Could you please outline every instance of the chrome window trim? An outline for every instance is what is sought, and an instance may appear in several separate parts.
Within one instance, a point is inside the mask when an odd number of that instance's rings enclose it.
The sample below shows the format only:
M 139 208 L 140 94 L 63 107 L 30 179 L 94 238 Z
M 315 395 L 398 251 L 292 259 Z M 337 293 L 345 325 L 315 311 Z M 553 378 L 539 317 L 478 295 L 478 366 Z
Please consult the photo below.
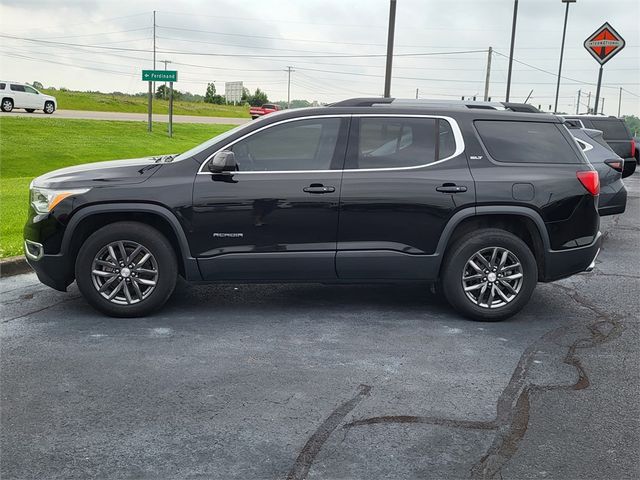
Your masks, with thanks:
M 581 151 L 583 152 L 587 152 L 593 149 L 593 145 L 592 145 L 585 141 L 574 137 L 574 139 L 581 147 Z
M 396 171 L 413 170 L 428 167 L 442 163 L 458 156 L 464 152 L 465 148 L 464 139 L 459 126 L 456 120 L 449 116 L 422 114 L 396 114 L 374 113 L 369 114 L 361 113 L 355 114 L 338 114 L 305 116 L 282 120 L 262 127 L 246 134 L 218 149 L 206 158 L 199 168 L 197 175 L 213 175 L 213 173 L 203 170 L 208 162 L 218 153 L 255 134 L 269 128 L 290 122 L 322 118 L 369 118 L 373 117 L 382 118 L 415 118 L 442 119 L 447 121 L 450 125 L 453 132 L 456 148 L 453 154 L 446 158 L 429 163 L 415 166 L 362 169 L 292 170 L 268 171 L 244 171 L 233 172 L 233 175 L 272 174 L 307 173 L 353 172 Z

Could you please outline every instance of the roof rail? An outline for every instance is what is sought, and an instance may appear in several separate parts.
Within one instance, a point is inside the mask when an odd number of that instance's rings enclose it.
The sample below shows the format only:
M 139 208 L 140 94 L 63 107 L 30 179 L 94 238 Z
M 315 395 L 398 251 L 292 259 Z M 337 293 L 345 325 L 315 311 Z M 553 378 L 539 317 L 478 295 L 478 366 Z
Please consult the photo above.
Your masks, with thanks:
M 378 104 L 389 104 L 393 102 L 395 98 L 383 97 L 364 97 L 360 98 L 354 98 L 348 99 L 333 103 L 328 105 L 330 107 L 369 107 Z

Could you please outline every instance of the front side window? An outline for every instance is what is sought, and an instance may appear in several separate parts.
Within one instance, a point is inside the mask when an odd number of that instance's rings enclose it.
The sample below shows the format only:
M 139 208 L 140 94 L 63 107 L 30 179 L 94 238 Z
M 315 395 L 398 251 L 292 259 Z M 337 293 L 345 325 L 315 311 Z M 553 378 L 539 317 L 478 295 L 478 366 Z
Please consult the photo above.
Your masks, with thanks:
M 475 126 L 487 150 L 493 159 L 499 162 L 514 163 L 581 163 L 582 160 L 562 132 L 561 127 L 568 133 L 565 127 L 553 123 L 539 122 L 494 121 L 482 120 L 475 122 Z
M 24 92 L 25 90 L 24 86 L 22 85 L 11 84 L 10 87 L 11 90 L 14 91 L 20 92 Z
M 341 118 L 319 118 L 289 122 L 271 127 L 254 134 L 234 144 L 229 150 L 234 152 L 239 171 L 292 171 L 315 170 L 329 170 L 333 159 L 340 129 Z
M 436 142 L 440 141 L 436 131 L 436 119 L 426 118 L 392 118 L 378 117 L 370 118 L 362 117 L 359 122 L 355 153 L 351 152 L 348 167 L 362 169 L 393 168 L 413 167 L 428 164 L 434 162 L 436 158 Z
M 25 92 L 33 94 L 38 94 L 38 92 L 33 88 L 29 86 L 24 86 L 24 88 Z

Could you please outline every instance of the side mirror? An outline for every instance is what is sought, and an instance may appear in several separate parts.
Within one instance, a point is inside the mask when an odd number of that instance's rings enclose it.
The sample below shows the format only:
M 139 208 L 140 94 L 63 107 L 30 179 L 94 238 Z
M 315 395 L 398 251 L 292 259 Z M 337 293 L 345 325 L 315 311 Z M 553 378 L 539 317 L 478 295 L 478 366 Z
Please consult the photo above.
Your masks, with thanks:
M 635 172 L 637 165 L 635 158 L 631 158 L 629 159 L 625 159 L 624 161 L 624 165 L 622 174 L 622 178 L 626 178 L 630 176 Z
M 236 162 L 234 153 L 230 151 L 222 151 L 214 155 L 213 159 L 209 162 L 208 167 L 211 172 L 215 174 L 221 174 L 219 173 L 238 171 L 238 166 Z

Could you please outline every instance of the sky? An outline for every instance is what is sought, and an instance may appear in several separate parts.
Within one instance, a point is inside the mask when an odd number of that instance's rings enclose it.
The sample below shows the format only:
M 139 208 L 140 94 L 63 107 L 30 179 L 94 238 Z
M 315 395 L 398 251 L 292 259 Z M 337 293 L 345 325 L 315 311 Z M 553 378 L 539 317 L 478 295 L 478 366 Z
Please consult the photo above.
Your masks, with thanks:
M 291 98 L 331 102 L 350 97 L 383 95 L 389 0 L 186 0 L 182 1 L 66 0 L 0 0 L 0 79 L 28 82 L 38 81 L 47 87 L 132 93 L 146 91 L 140 70 L 153 68 L 153 11 L 156 11 L 156 68 L 164 69 L 163 59 L 171 62 L 167 67 L 179 71 L 176 89 L 204 95 L 208 81 L 215 83 L 218 93 L 224 93 L 225 81 L 241 81 L 252 91 L 258 87 L 267 92 L 271 101 L 286 100 L 288 81 L 287 67 L 291 67 Z M 484 91 L 488 47 L 493 49 L 489 96 L 498 102 L 505 98 L 513 0 L 397 0 L 396 29 L 391 97 L 457 99 L 476 96 L 481 101 Z M 575 113 L 579 89 L 581 93 L 580 111 L 585 113 L 589 99 L 593 107 L 599 65 L 583 47 L 584 40 L 607 20 L 624 38 L 627 46 L 604 67 L 602 93 L 605 114 L 617 114 L 621 90 L 621 114 L 640 114 L 640 0 L 578 0 L 570 6 L 558 110 Z M 561 0 L 519 0 L 511 92 L 511 101 L 524 101 L 532 90 L 529 102 L 546 110 L 554 101 L 565 7 Z

